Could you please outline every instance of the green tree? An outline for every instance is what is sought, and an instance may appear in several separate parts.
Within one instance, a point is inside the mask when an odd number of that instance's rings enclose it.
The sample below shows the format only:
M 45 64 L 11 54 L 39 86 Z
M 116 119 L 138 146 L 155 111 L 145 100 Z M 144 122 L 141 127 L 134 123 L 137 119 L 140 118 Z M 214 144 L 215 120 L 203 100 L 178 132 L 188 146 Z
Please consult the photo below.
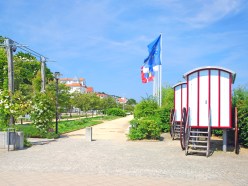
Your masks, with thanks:
M 100 98 L 95 94 L 97 93 L 90 93 L 88 94 L 89 102 L 89 108 L 92 112 L 92 117 L 94 112 L 94 111 L 98 110 L 100 107 Z
M 14 57 L 14 70 L 15 90 L 20 90 L 22 91 L 24 95 L 28 95 L 32 91 L 32 87 L 38 91 L 41 89 L 41 66 L 40 61 L 38 61 L 35 57 L 30 54 L 21 52 L 18 52 Z M 51 71 L 47 67 L 45 68 L 46 74 L 46 82 L 48 83 L 53 80 L 53 75 Z
M 31 109 L 31 105 L 32 103 L 30 99 L 29 99 L 25 96 L 24 96 L 20 90 L 16 90 L 18 91 L 15 91 L 12 98 L 13 100 L 14 106 L 15 104 L 15 112 L 13 116 L 14 116 L 15 120 L 19 119 L 18 118 L 18 117 L 23 116 L 28 113 L 30 113 Z
M 9 109 L 6 107 L 9 107 L 9 102 L 8 83 L 8 69 L 7 58 L 5 50 L 2 48 L 0 48 L 0 127 L 2 128 L 6 126 L 7 126 L 9 118 Z M 0 43 L 4 42 L 3 41 L 3 39 L 1 36 L 0 38 Z
M 126 104 L 129 105 L 133 105 L 133 106 L 137 104 L 136 100 L 132 98 L 128 99 L 128 100 Z
M 71 96 L 70 91 L 69 93 L 70 88 L 61 83 L 58 83 L 58 102 L 59 108 L 58 112 L 60 113 L 65 112 L 71 108 Z M 55 106 L 56 102 L 56 83 L 55 81 L 51 81 L 47 84 L 46 91 L 49 91 L 51 95 L 52 95 L 54 99 L 53 98 L 53 103 Z
M 32 80 L 32 84 L 33 92 L 40 92 L 41 90 L 41 82 L 42 84 L 41 73 L 39 69 L 37 73 L 36 74 L 36 75 Z
M 165 108 L 169 109 L 169 110 L 173 108 L 174 106 L 174 91 L 172 87 L 170 86 L 165 86 L 167 87 L 162 87 L 162 107 Z
M 0 36 L 0 44 L 4 43 L 4 37 Z
M 87 116 L 87 112 L 89 111 L 90 107 L 90 101 L 89 94 L 83 94 L 79 92 L 74 92 L 73 95 L 73 105 L 77 108 L 78 108 L 86 113 L 86 118 Z
M 4 49 L 2 48 L 0 48 L 0 89 L 4 90 L 8 90 L 8 66 L 6 53 Z
M 106 97 L 102 99 L 101 100 L 101 108 L 103 111 L 103 113 L 106 113 L 106 110 L 110 108 L 117 108 L 117 104 L 115 98 L 111 97 L 113 96 L 109 96 L 107 97 Z

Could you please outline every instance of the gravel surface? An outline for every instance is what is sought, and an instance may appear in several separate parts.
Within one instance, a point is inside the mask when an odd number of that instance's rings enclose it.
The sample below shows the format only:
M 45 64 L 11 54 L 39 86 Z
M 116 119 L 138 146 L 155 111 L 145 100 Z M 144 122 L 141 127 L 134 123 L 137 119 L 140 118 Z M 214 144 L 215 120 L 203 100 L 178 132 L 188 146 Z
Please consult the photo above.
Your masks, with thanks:
M 230 185 L 248 185 L 248 154 L 241 151 L 241 155 L 236 155 L 232 152 L 225 153 L 220 151 L 215 151 L 211 157 L 199 156 L 191 155 L 185 156 L 184 151 L 182 151 L 178 140 L 172 141 L 168 134 L 163 134 L 163 141 L 142 141 L 134 142 L 126 140 L 125 133 L 131 116 L 128 117 L 119 119 L 93 127 L 93 142 L 87 142 L 84 137 L 84 130 L 82 130 L 65 135 L 62 138 L 44 143 L 37 143 L 30 148 L 23 150 L 6 152 L 6 150 L 0 150 L 0 173 L 12 172 L 53 173 L 67 173 L 87 175 L 125 176 L 136 176 L 164 178 L 175 180 L 184 180 L 201 183 L 206 183 L 216 181 L 219 183 L 226 183 Z

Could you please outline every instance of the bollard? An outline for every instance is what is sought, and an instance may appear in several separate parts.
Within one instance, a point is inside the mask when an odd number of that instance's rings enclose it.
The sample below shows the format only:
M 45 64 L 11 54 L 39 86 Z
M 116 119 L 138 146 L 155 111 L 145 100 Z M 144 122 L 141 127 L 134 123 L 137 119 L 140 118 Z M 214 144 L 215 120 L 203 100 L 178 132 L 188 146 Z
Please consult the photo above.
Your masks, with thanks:
M 24 133 L 22 131 L 18 131 L 17 133 L 16 131 L 16 149 L 19 149 L 20 150 L 24 148 Z
M 85 133 L 86 141 L 92 141 L 92 127 L 87 127 L 85 131 L 86 135 Z

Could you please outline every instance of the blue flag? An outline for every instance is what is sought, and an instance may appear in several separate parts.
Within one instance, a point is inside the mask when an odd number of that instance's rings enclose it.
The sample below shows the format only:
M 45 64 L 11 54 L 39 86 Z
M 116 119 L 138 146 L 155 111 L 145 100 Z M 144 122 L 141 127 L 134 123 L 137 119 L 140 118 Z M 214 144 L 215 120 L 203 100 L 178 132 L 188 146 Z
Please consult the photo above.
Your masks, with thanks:
M 150 72 L 157 71 L 158 67 L 158 65 L 161 65 L 161 57 L 160 59 L 161 46 L 160 41 L 161 43 L 161 35 L 151 43 L 148 45 L 148 49 L 149 55 L 144 61 L 145 64 L 143 65 L 148 68 Z

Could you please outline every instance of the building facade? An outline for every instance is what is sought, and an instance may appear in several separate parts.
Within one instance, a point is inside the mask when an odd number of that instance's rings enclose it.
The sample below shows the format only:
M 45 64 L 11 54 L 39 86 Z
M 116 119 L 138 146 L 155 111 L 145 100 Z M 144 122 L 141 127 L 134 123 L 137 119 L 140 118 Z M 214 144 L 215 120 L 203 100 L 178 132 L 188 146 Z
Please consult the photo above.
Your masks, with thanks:
M 76 78 L 61 78 L 59 79 L 60 83 L 62 83 L 69 87 L 70 87 L 70 93 L 76 92 L 85 93 L 87 89 L 86 82 L 84 78 L 80 78 L 74 77 Z

